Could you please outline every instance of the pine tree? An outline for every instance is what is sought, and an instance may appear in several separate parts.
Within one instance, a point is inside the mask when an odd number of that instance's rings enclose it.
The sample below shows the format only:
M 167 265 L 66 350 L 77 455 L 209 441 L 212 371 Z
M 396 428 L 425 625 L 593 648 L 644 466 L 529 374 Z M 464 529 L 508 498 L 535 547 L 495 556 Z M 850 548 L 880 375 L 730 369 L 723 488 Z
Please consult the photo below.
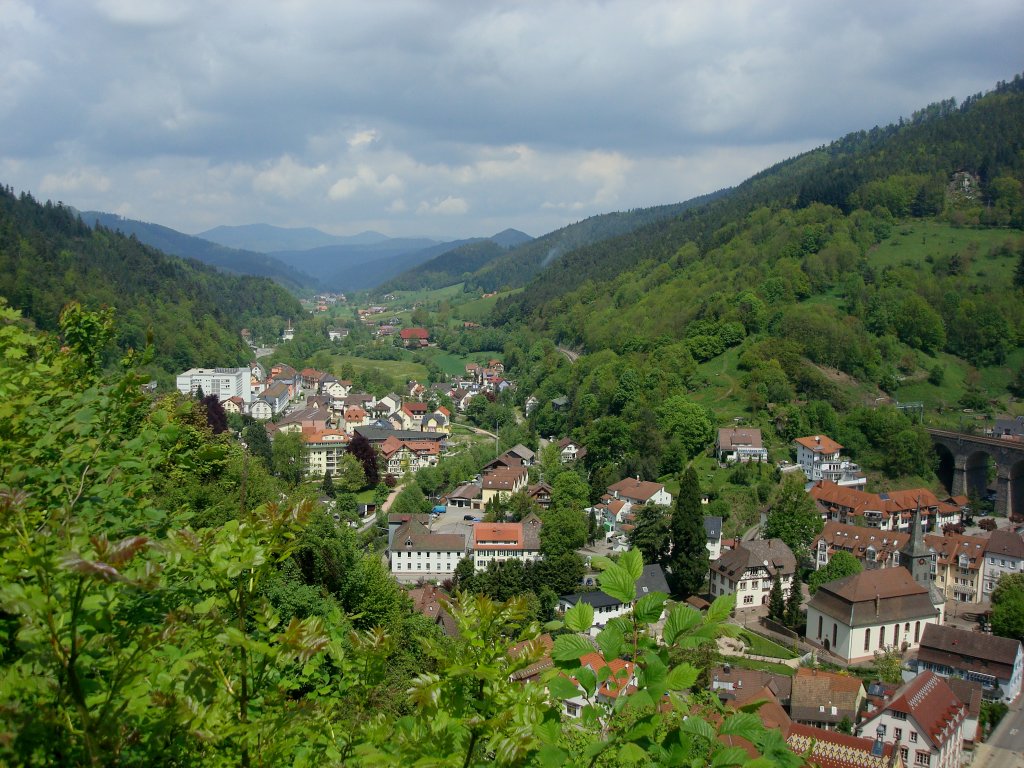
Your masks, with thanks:
M 331 469 L 328 469 L 325 473 L 322 485 L 322 490 L 325 496 L 333 499 L 335 496 L 335 491 Z
M 785 607 L 785 625 L 792 629 L 796 629 L 801 624 L 802 587 L 801 583 L 795 574 L 794 574 Z
M 708 554 L 698 478 L 695 470 L 689 466 L 680 479 L 680 489 L 670 522 L 671 550 L 669 565 L 671 570 L 670 585 L 677 596 L 685 597 L 698 593 L 704 584 L 708 571 Z
M 779 623 L 784 623 L 786 609 L 781 580 L 780 573 L 776 571 L 768 603 L 768 615 L 770 619 Z

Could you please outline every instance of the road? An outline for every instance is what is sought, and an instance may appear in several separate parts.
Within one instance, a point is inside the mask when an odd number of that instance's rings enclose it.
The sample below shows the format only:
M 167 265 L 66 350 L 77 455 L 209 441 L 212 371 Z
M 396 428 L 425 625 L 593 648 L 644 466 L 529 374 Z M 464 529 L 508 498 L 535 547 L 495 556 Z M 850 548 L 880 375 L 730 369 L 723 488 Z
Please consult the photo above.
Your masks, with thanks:
M 1010 705 L 1009 711 L 991 735 L 987 742 L 977 748 L 972 768 L 1020 768 L 1024 763 L 1024 712 L 1020 696 L 1017 701 Z

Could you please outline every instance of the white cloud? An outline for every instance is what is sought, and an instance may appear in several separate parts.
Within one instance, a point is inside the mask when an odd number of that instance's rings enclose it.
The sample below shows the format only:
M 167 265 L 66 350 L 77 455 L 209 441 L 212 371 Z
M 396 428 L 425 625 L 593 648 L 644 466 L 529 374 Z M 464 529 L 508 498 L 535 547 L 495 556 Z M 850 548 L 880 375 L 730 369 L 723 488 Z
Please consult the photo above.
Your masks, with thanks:
M 562 0 L 556 3 L 456 3 L 431 0 L 367 3 L 314 0 L 201 3 L 196 0 L 95 0 L 85 3 L 0 0 L 0 183 L 44 195 L 61 195 L 76 207 L 112 210 L 130 203 L 135 216 L 193 232 L 221 223 L 267 222 L 291 226 L 316 225 L 347 233 L 374 227 L 389 234 L 473 235 L 514 226 L 538 235 L 588 215 L 619 209 L 674 202 L 731 184 L 797 151 L 859 129 L 896 120 L 937 99 L 974 94 L 1019 71 L 1024 5 L 1014 0 L 927 4 L 897 0 L 880 5 L 783 0 L 773 3 L 701 3 Z
M 77 168 L 62 174 L 49 173 L 43 176 L 39 185 L 39 192 L 49 195 L 83 192 L 107 192 L 111 186 L 111 180 L 99 170 L 95 168 Z
M 290 155 L 285 155 L 263 171 L 258 172 L 253 179 L 253 187 L 255 191 L 269 193 L 292 199 L 308 189 L 325 176 L 328 168 L 322 164 L 311 167 L 305 166 L 297 162 Z
M 428 214 L 442 215 L 446 216 L 453 215 L 461 215 L 467 213 L 469 209 L 467 201 L 461 198 L 452 196 L 448 196 L 441 200 L 431 202 L 425 201 L 421 202 L 417 209 L 417 213 L 421 215 Z

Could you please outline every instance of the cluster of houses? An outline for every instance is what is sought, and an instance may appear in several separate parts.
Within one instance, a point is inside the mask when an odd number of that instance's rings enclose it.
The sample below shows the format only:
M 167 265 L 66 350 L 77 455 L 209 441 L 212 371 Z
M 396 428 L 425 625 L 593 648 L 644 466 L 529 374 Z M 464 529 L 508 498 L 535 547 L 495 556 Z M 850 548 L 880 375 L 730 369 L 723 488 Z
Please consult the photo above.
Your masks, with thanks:
M 217 396 L 227 413 L 245 413 L 266 422 L 269 435 L 292 432 L 301 434 L 305 448 L 305 471 L 308 476 L 322 477 L 329 471 L 334 473 L 354 434 L 362 434 L 380 451 L 387 473 L 399 476 L 422 467 L 436 465 L 451 434 L 451 413 L 443 406 L 433 409 L 420 400 L 392 393 L 379 397 L 353 391 L 352 382 L 338 379 L 331 374 L 309 368 L 298 371 L 284 364 L 276 364 L 266 371 L 257 362 L 246 368 L 189 369 L 177 377 L 177 390 L 194 396 L 198 391 Z

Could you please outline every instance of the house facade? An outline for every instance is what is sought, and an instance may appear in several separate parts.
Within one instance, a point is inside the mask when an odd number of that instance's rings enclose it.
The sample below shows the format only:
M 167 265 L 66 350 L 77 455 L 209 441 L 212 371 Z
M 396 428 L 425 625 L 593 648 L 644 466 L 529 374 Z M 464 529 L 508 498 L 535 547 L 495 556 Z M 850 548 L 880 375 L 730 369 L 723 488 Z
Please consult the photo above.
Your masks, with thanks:
M 936 554 L 935 586 L 947 599 L 958 602 L 976 604 L 981 602 L 984 594 L 982 578 L 985 565 L 985 551 L 988 539 L 979 537 L 950 533 L 945 535 L 925 535 L 925 542 Z
M 735 594 L 737 608 L 748 608 L 766 604 L 776 575 L 779 575 L 784 594 L 788 594 L 796 571 L 796 559 L 789 547 L 780 539 L 741 541 L 735 548 L 722 553 L 718 560 L 712 562 L 710 568 L 710 591 L 713 596 Z
M 508 466 L 494 469 L 487 472 L 481 477 L 481 500 L 485 506 L 494 498 L 506 500 L 513 494 L 525 490 L 528 483 L 528 470 L 522 466 Z
M 810 550 L 814 558 L 815 570 L 823 569 L 830 561 L 833 554 L 838 551 L 848 552 L 858 559 L 864 568 L 887 568 L 899 566 L 899 553 L 909 542 L 910 534 L 906 532 L 894 532 L 829 521 L 811 544 Z
M 964 735 L 963 729 L 968 709 L 942 678 L 929 671 L 924 671 L 894 694 L 893 698 L 878 709 L 868 713 L 862 722 L 860 730 L 865 733 L 878 732 L 887 738 L 893 738 L 900 750 L 903 761 L 907 766 L 926 766 L 930 768 L 959 768 L 962 760 Z
M 1024 573 L 1024 537 L 1010 529 L 998 529 L 991 532 L 985 548 L 985 563 L 983 576 L 984 592 L 985 599 L 989 599 L 1000 579 L 1003 575 Z
M 461 534 L 444 534 L 432 533 L 427 525 L 420 519 L 411 518 L 402 522 L 394 532 L 390 548 L 391 573 L 399 577 L 426 577 L 432 575 L 449 576 L 453 573 L 459 561 L 466 553 L 466 537 Z
M 623 500 L 634 506 L 640 506 L 652 504 L 667 506 L 672 505 L 672 497 L 662 484 L 649 481 L 642 481 L 637 478 L 626 478 L 608 487 L 607 491 L 613 498 Z
M 183 395 L 194 396 L 201 387 L 204 395 L 216 395 L 219 401 L 236 396 L 241 398 L 247 405 L 252 402 L 251 369 L 247 367 L 239 368 L 192 368 L 176 376 L 176 387 Z
M 929 625 L 925 629 L 917 655 L 917 671 L 929 670 L 943 677 L 956 677 L 981 683 L 986 698 L 1012 702 L 1020 694 L 1024 664 L 1024 650 L 1020 641 L 947 626 Z
M 939 499 L 929 490 L 922 488 L 894 491 L 877 494 L 867 493 L 852 487 L 844 487 L 824 478 L 813 484 L 808 492 L 814 500 L 824 520 L 890 531 L 910 530 L 911 522 L 916 512 L 920 511 L 923 529 L 937 531 L 947 524 L 959 523 L 964 510 L 964 501 L 955 498 Z
M 839 674 L 808 667 L 799 667 L 793 677 L 790 704 L 790 715 L 793 721 L 825 729 L 834 729 L 846 719 L 850 725 L 855 725 L 859 716 L 861 706 L 867 695 L 860 678 L 853 675 Z
M 329 470 L 333 475 L 337 474 L 338 466 L 346 451 L 351 438 L 341 430 L 324 430 L 302 434 L 305 450 L 305 475 L 322 478 Z
M 518 559 L 526 562 L 530 562 L 541 559 L 540 538 L 541 521 L 535 514 L 529 514 L 519 523 L 473 523 L 472 555 L 476 571 L 485 570 L 491 561 L 502 562 L 509 559 Z
M 719 429 L 715 447 L 718 460 L 727 463 L 756 461 L 761 462 L 768 462 L 768 450 L 764 448 L 760 429 L 731 427 Z
M 794 439 L 797 462 L 810 482 L 826 479 L 845 487 L 851 487 L 863 490 L 866 484 L 866 477 L 857 465 L 841 456 L 842 445 L 824 435 L 805 436 Z
M 854 663 L 874 659 L 874 653 L 894 646 L 903 649 L 917 649 L 924 627 L 942 622 L 942 610 L 933 603 L 930 591 L 916 581 L 904 567 L 864 571 L 820 586 L 807 605 L 807 638 L 849 663 Z

